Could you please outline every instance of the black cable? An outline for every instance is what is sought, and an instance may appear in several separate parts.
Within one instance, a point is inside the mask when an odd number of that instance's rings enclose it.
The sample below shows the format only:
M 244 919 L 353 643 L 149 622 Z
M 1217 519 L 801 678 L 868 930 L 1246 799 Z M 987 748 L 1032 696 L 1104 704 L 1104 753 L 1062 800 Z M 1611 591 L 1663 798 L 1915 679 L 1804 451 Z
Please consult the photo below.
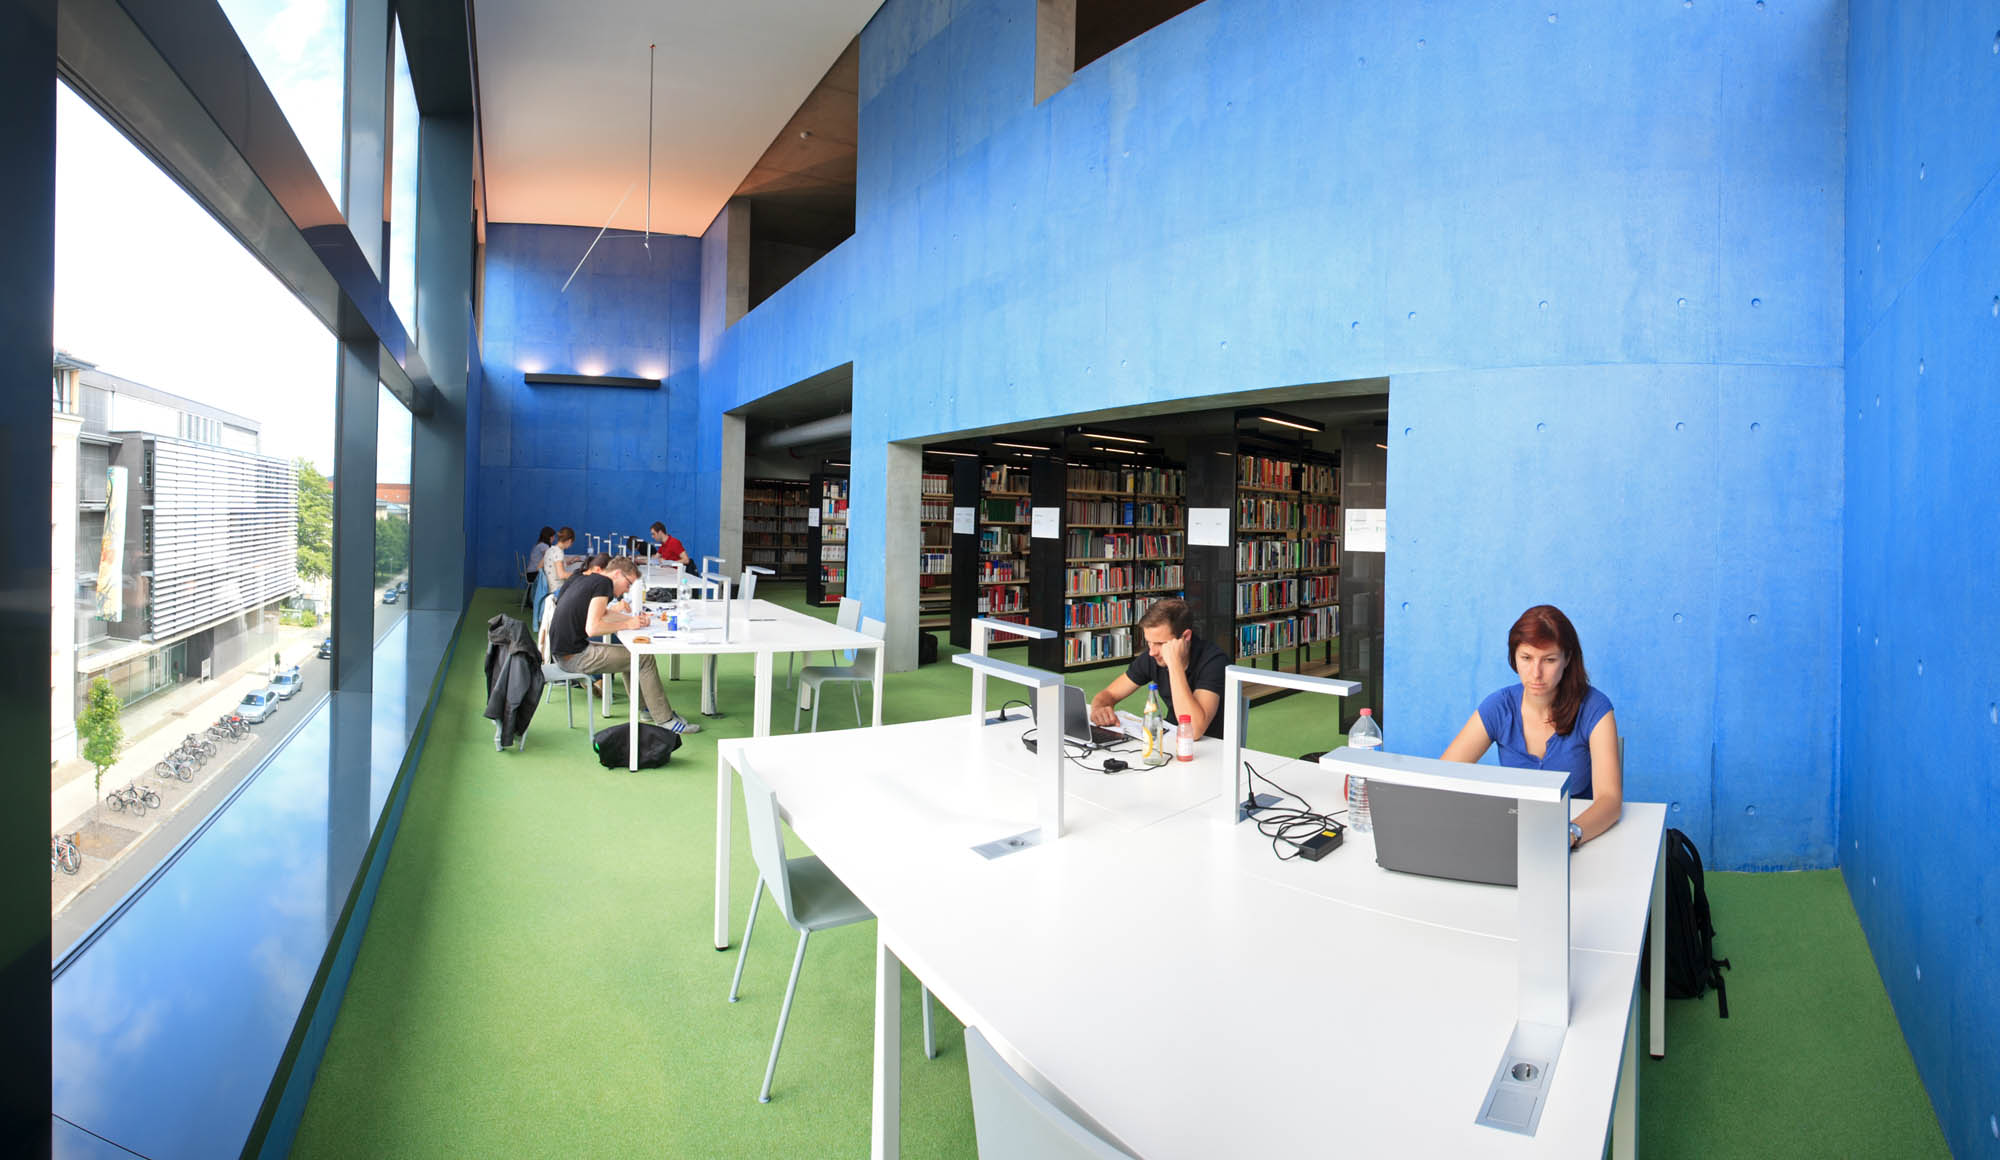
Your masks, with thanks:
M 1257 771 L 1246 760 L 1242 765 L 1253 779 L 1260 780 L 1280 792 L 1281 797 L 1297 799 L 1303 808 L 1293 809 L 1266 808 L 1255 811 L 1252 816 L 1262 834 L 1271 839 L 1273 853 L 1280 861 L 1293 860 L 1300 856 L 1299 846 L 1304 841 L 1323 832 L 1344 833 L 1345 826 L 1333 819 L 1347 811 L 1324 813 L 1314 811 L 1306 800 Z M 1292 848 L 1288 854 L 1281 848 L 1281 843 Z
M 1066 737 L 1061 742 L 1065 759 L 1086 772 L 1109 775 L 1130 771 L 1142 767 L 1126 764 L 1122 769 L 1114 770 L 1088 764 L 1084 759 L 1094 747 Z M 1039 725 L 1032 725 L 1021 734 L 1022 744 L 1032 752 L 1038 752 L 1036 738 Z M 1109 756 L 1131 751 L 1136 742 L 1129 739 L 1117 746 L 1097 746 L 1097 750 Z M 1008 704 L 1019 703 L 1026 707 L 1026 702 L 1010 702 Z

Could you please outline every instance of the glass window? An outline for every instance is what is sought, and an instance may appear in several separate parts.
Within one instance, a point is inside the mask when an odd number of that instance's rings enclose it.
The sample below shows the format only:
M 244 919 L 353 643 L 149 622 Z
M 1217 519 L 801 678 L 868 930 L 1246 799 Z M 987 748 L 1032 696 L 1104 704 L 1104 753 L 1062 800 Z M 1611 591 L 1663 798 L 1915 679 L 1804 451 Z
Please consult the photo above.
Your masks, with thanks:
M 329 0 L 220 0 L 220 5 L 308 155 L 336 205 L 341 205 L 345 79 L 346 4 Z
M 399 22 L 392 21 L 394 67 L 392 101 L 393 130 L 391 143 L 389 295 L 391 303 L 413 343 L 417 335 L 416 296 L 417 208 L 420 118 Z
M 412 416 L 386 386 L 379 386 L 375 530 L 375 578 L 378 595 L 376 606 L 376 640 L 408 612 L 409 591 L 412 437 Z
M 333 468 L 335 342 L 321 322 L 252 255 L 82 99 L 58 84 L 53 365 L 74 377 L 65 394 L 82 408 L 52 407 L 52 550 L 58 606 L 51 609 L 52 822 L 63 833 L 80 833 L 82 868 L 52 879 L 52 926 L 58 955 L 122 898 L 124 888 L 87 890 L 118 858 L 118 883 L 133 883 L 173 848 L 173 817 L 219 806 L 265 747 L 216 741 L 214 754 L 183 748 L 253 691 L 263 691 L 297 665 L 305 697 L 293 692 L 257 731 L 284 732 L 328 686 L 326 662 L 316 657 L 330 603 L 331 504 L 321 497 Z M 128 785 L 155 790 L 163 804 L 142 814 L 106 797 Z M 93 744 L 101 719 L 116 721 L 119 744 Z M 228 320 L 226 342 L 218 343 L 217 319 Z

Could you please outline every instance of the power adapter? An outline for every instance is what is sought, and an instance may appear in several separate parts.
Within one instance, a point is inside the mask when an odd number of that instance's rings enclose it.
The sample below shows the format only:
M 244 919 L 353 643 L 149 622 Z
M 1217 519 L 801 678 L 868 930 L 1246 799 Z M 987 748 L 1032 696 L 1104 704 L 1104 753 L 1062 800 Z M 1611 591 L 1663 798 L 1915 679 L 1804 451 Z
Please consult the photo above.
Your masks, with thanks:
M 1302 842 L 1296 843 L 1300 858 L 1310 861 L 1318 861 L 1342 845 L 1345 828 L 1338 823 L 1329 822 L 1325 829 Z
M 1108 773 L 1115 773 L 1123 771 L 1130 767 L 1122 759 L 1107 757 L 1103 763 L 1103 772 Z

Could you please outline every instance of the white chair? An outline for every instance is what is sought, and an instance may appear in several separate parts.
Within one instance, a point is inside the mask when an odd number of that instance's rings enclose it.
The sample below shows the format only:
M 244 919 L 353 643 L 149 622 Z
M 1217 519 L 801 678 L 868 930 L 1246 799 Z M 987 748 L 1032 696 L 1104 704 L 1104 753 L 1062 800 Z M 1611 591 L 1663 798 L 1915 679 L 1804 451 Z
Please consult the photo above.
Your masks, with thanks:
M 863 722 L 858 696 L 858 687 L 872 682 L 874 661 L 872 655 L 864 669 L 857 651 L 850 651 L 848 664 L 831 666 L 807 666 L 799 671 L 799 697 L 795 702 L 794 732 L 798 732 L 798 721 L 801 709 L 800 703 L 809 690 L 812 695 L 812 731 L 817 731 L 817 718 L 826 684 L 849 683 L 854 705 L 857 726 Z M 860 632 L 879 641 L 886 637 L 886 624 L 875 618 L 863 617 L 860 624 Z
M 975 1027 L 967 1026 L 964 1035 L 970 1089 L 973 1105 L 977 1154 L 983 1160 L 1129 1160 L 1132 1156 L 1078 1121 L 1015 1071 Z
M 555 686 L 559 684 L 565 688 L 566 706 L 569 727 L 574 729 L 573 690 L 580 685 L 586 695 L 586 725 L 592 724 L 592 676 L 585 674 L 571 672 L 550 659 L 549 644 L 550 620 L 557 597 L 544 597 L 542 608 L 542 624 L 537 643 L 544 661 L 542 671 L 546 685 L 544 701 L 551 695 Z M 520 744 L 524 749 L 525 739 L 524 734 Z
M 738 1002 L 740 983 L 764 887 L 769 884 L 772 897 L 785 921 L 800 935 L 759 1099 L 767 1104 L 810 933 L 873 919 L 873 915 L 816 856 L 787 858 L 775 795 L 747 765 L 739 765 L 745 800 L 745 815 L 753 856 L 759 870 L 728 1001 Z M 924 1045 L 925 1058 L 936 1058 L 930 992 L 922 990 Z
M 834 612 L 834 628 L 859 628 L 862 623 L 862 602 L 851 596 L 841 596 L 839 609 Z M 784 688 L 792 688 L 792 662 L 799 659 L 797 652 L 785 652 L 784 657 Z M 825 656 L 832 656 L 838 663 L 838 656 L 829 652 Z

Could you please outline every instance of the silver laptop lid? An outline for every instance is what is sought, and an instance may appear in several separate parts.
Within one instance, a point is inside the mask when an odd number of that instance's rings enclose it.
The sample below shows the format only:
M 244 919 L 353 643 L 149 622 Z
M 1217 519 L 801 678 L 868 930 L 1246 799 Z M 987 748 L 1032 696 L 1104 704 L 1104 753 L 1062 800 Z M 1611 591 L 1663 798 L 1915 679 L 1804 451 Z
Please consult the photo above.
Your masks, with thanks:
M 1389 870 L 1457 880 L 1511 886 L 1518 884 L 1518 805 L 1512 798 L 1449 791 L 1370 780 L 1367 789 L 1378 864 Z

